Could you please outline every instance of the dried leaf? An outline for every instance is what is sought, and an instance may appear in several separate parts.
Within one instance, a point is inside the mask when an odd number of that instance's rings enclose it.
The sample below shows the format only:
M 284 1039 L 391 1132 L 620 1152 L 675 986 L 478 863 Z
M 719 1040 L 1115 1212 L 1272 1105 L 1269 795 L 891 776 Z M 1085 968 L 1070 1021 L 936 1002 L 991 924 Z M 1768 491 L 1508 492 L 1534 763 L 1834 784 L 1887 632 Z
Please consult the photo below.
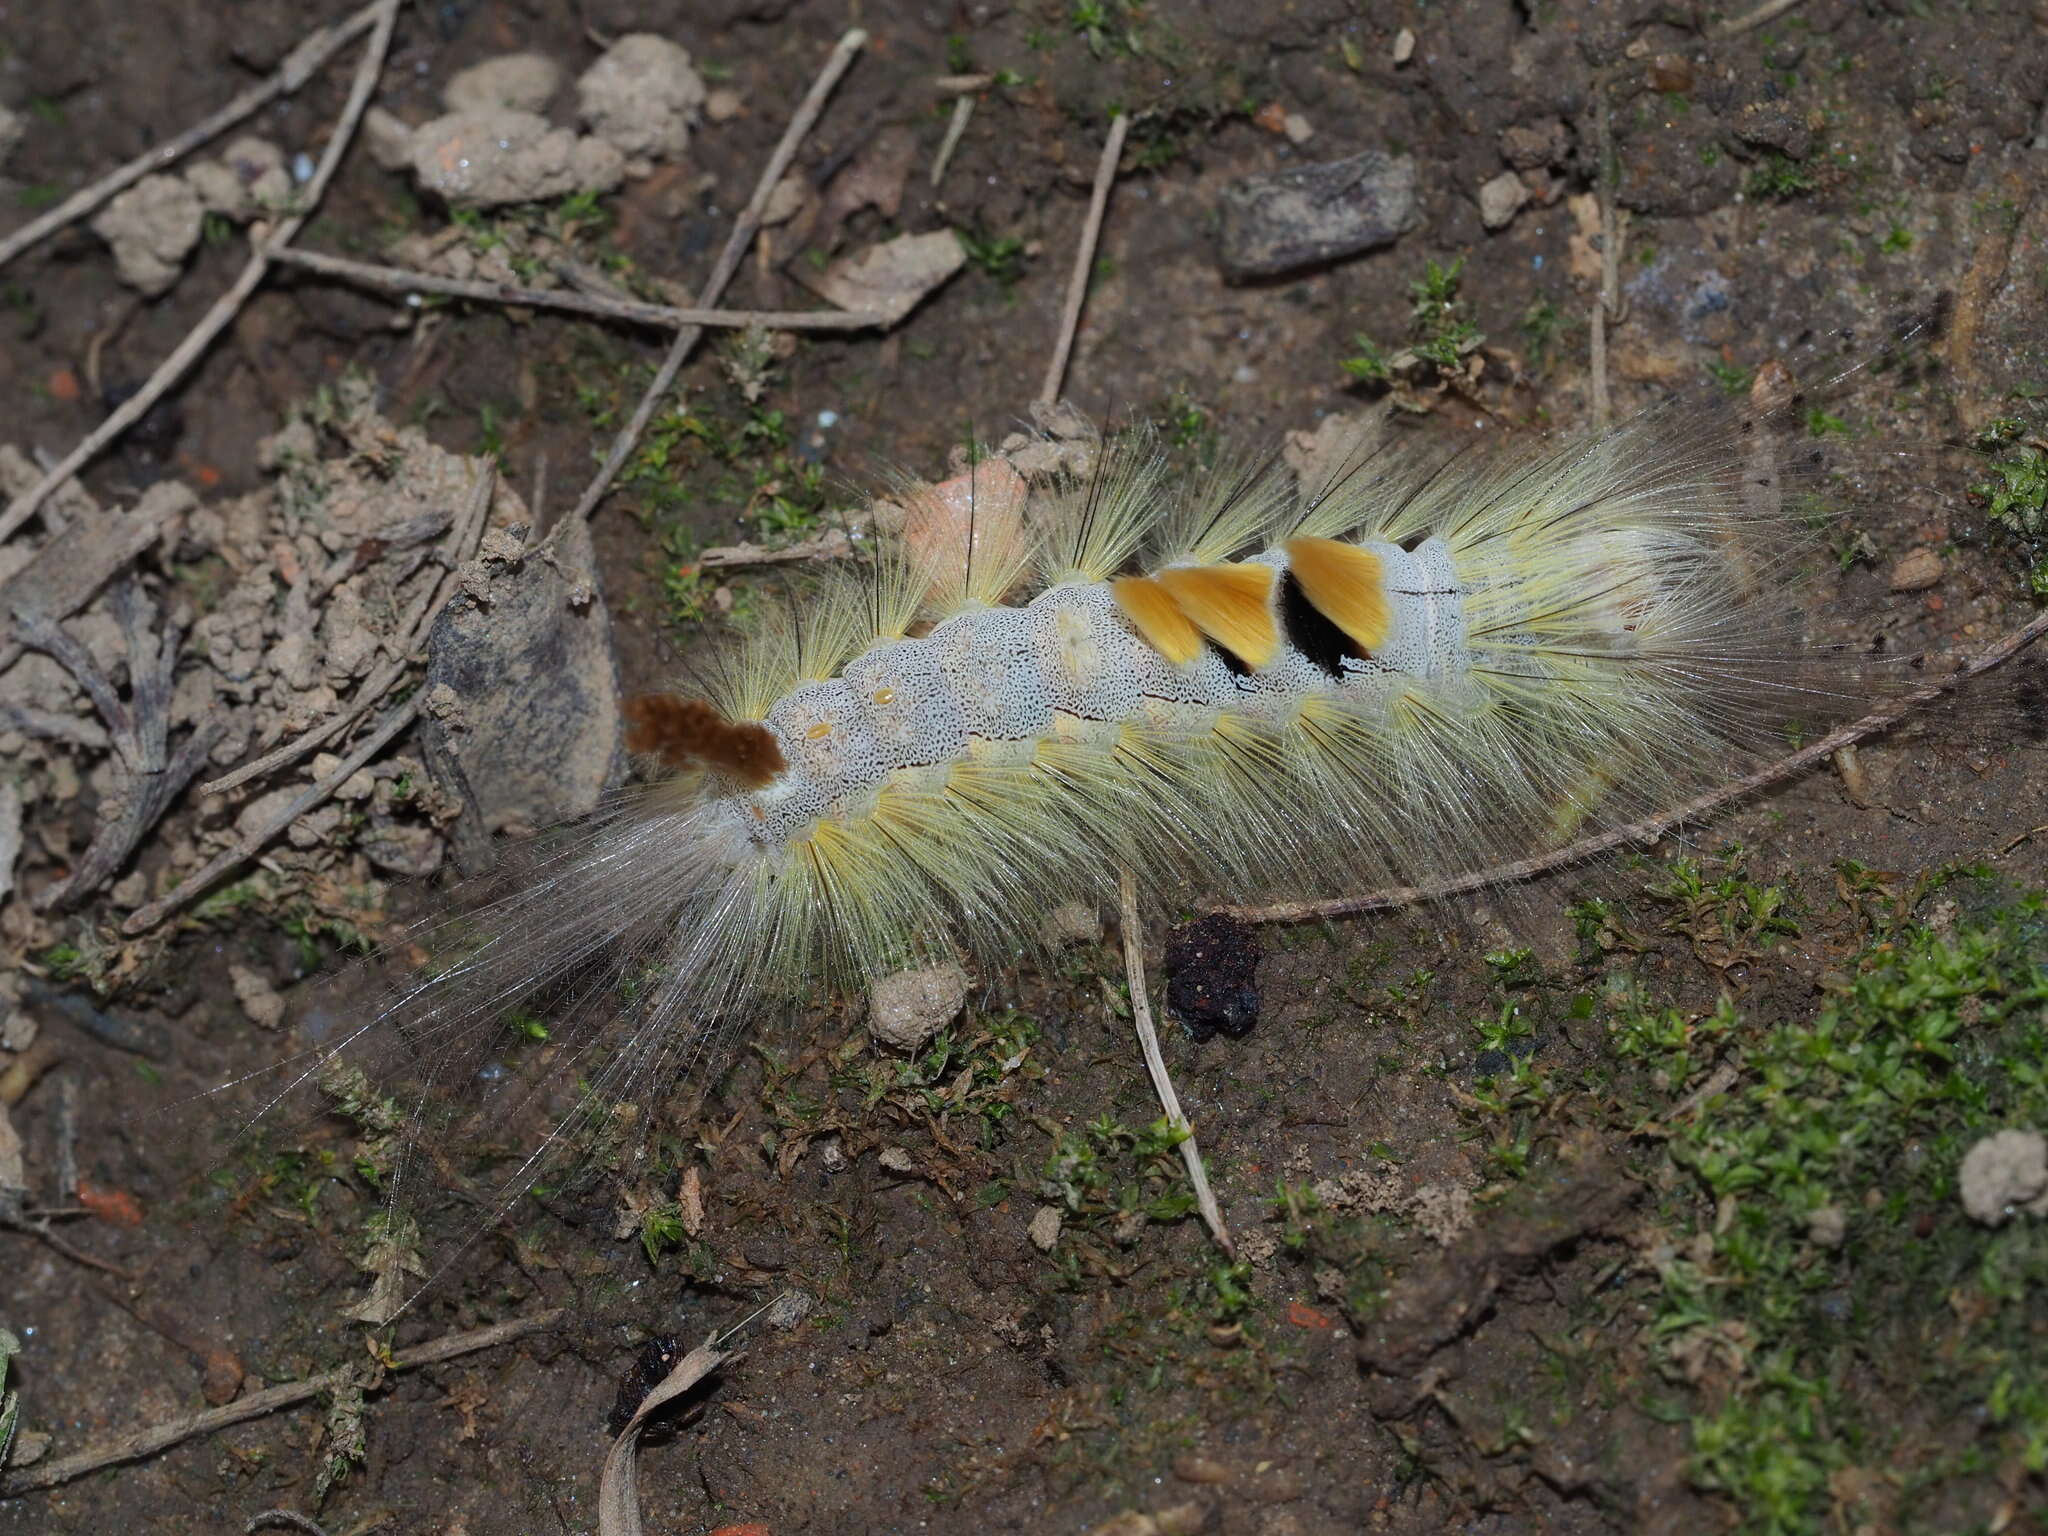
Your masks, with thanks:
M 919 235 L 907 235 L 869 247 L 834 262 L 821 273 L 796 273 L 813 291 L 843 309 L 874 315 L 883 327 L 895 325 L 964 265 L 966 253 L 950 229 Z

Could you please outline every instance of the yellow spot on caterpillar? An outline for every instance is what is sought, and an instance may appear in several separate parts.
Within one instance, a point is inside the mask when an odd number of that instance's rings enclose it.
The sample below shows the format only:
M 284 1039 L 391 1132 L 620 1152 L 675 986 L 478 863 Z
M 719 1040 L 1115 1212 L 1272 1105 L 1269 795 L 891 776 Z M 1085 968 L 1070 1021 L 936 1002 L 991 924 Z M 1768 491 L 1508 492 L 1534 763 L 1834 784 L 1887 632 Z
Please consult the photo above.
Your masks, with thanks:
M 874 691 L 871 697 L 873 703 L 879 707 L 886 707 L 894 703 L 897 697 L 895 690 L 885 687 Z
M 1201 650 L 1201 632 L 1158 581 L 1141 577 L 1124 577 L 1112 582 L 1112 594 L 1121 612 L 1143 640 L 1173 665 L 1183 666 L 1194 660 Z
M 1289 541 L 1285 547 L 1291 571 L 1308 601 L 1343 633 L 1369 653 L 1381 649 L 1390 631 L 1391 611 L 1385 592 L 1382 562 L 1376 555 L 1355 545 L 1335 540 L 1303 537 Z
M 1268 665 L 1278 648 L 1279 634 L 1271 603 L 1277 572 L 1270 566 L 1246 563 L 1218 563 L 1204 566 L 1169 567 L 1159 572 L 1155 580 L 1169 593 L 1182 612 L 1207 635 L 1254 669 Z
M 833 727 L 828 721 L 821 720 L 809 727 L 806 733 L 807 739 L 815 741 L 831 736 Z

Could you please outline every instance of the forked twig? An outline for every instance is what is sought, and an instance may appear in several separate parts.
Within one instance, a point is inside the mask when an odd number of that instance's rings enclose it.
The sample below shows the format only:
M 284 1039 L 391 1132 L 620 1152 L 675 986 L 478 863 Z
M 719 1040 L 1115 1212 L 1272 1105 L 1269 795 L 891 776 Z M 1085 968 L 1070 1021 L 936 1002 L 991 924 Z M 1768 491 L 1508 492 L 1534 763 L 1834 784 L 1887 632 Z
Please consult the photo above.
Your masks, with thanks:
M 345 1366 L 312 1377 L 256 1392 L 223 1406 L 132 1432 L 101 1446 L 45 1465 L 18 1470 L 0 1486 L 0 1497 L 14 1497 L 27 1492 L 59 1485 L 100 1468 L 146 1457 L 185 1440 L 302 1403 L 342 1385 L 358 1373 L 360 1366 Z M 387 1368 L 402 1371 L 439 1363 L 551 1329 L 566 1313 L 558 1308 L 468 1332 L 449 1335 L 427 1344 L 395 1352 Z
M 145 931 L 201 895 L 222 875 L 252 857 L 296 819 L 325 800 L 416 719 L 422 708 L 422 697 L 418 692 L 391 712 L 334 770 L 307 788 L 197 872 L 183 879 L 170 893 L 134 911 L 121 925 L 122 934 L 132 936 Z
M 1129 118 L 1121 112 L 1112 118 L 1109 133 L 1099 160 L 1088 213 L 1076 251 L 1067 291 L 1058 341 L 1038 399 L 1047 407 L 1056 403 L 1064 381 L 1085 298 L 1109 193 L 1115 178 L 1129 124 Z
M 1179 1146 L 1203 1219 L 1218 1245 L 1234 1261 L 1235 1247 L 1206 1173 L 1192 1127 L 1182 1109 L 1163 1058 L 1149 1000 L 1143 952 L 1143 927 L 1138 907 L 1135 877 L 1128 868 L 1119 868 L 1119 887 L 1123 948 L 1133 1021 L 1151 1080 L 1169 1126 L 1185 1134 Z
M 289 244 L 311 217 L 349 144 L 375 87 L 394 27 L 400 0 L 377 0 L 372 37 L 358 66 L 346 104 L 313 175 L 291 212 L 267 238 L 257 235 L 254 250 L 240 275 L 143 385 L 38 482 L 0 513 L 0 541 L 4 541 L 41 506 L 42 502 L 151 409 L 186 374 L 236 316 L 270 269 L 269 246 Z
M 866 31 L 855 27 L 841 37 L 780 140 L 697 299 L 699 307 L 715 307 L 757 233 L 770 197 L 837 84 L 867 40 Z M 582 494 L 571 515 L 550 531 L 550 542 L 570 523 L 588 518 L 606 494 L 704 331 L 694 324 L 678 332 L 668 352 L 626 426 L 616 436 L 598 472 Z
M 345 20 L 322 29 L 307 37 L 270 76 L 239 94 L 226 105 L 172 139 L 156 145 L 0 241 L 0 267 L 66 225 L 86 215 L 142 177 L 165 168 L 278 97 L 295 92 L 327 59 L 374 24 L 379 6 L 375 3 L 365 6 Z
M 439 294 L 483 303 L 567 311 L 675 331 L 691 328 L 762 328 L 772 330 L 852 331 L 887 325 L 888 317 L 857 310 L 765 311 L 682 308 L 564 290 L 544 290 L 490 282 L 443 277 L 302 250 L 272 248 L 272 261 L 389 292 Z
M 1245 922 L 1299 922 L 1411 905 L 1492 886 L 1515 883 L 1582 862 L 1620 847 L 1653 841 L 1677 825 L 1709 815 L 1750 794 L 1785 781 L 1829 759 L 1838 750 L 1877 735 L 2006 662 L 2048 634 L 2048 610 L 2011 632 L 1948 676 L 1928 684 L 1748 775 L 1648 817 L 1557 849 L 1433 885 L 1392 887 L 1362 895 L 1328 900 L 1216 909 Z

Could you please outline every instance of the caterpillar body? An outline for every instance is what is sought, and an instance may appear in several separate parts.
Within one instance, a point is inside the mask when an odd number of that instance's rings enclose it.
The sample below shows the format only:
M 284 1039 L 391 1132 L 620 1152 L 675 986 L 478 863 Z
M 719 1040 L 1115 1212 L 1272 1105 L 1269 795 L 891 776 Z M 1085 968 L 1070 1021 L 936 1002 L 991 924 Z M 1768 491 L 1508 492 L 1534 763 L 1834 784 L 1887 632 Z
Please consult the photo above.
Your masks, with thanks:
M 1534 448 L 1478 447 L 1432 462 L 1388 439 L 1361 444 L 1324 483 L 1303 489 L 1277 464 L 1184 478 L 1143 433 L 1097 448 L 1091 469 L 1035 498 L 1026 520 L 971 519 L 963 533 L 890 543 L 859 571 L 832 577 L 705 669 L 705 698 L 651 697 L 629 707 L 630 743 L 677 771 L 532 859 L 517 891 L 460 923 L 454 958 L 318 1057 L 381 1039 L 419 1087 L 458 1073 L 512 1005 L 541 988 L 585 1027 L 564 1043 L 589 1105 L 618 1100 L 764 1006 L 968 950 L 996 966 L 1031 948 L 1042 917 L 1063 901 L 1109 894 L 1123 866 L 1157 899 L 1324 894 L 1451 878 L 1657 804 L 1725 773 L 1734 755 L 1816 701 L 1781 618 L 1792 538 L 1754 408 L 1657 409 L 1612 431 Z M 560 1122 L 504 1185 L 516 1197 L 566 1132 Z

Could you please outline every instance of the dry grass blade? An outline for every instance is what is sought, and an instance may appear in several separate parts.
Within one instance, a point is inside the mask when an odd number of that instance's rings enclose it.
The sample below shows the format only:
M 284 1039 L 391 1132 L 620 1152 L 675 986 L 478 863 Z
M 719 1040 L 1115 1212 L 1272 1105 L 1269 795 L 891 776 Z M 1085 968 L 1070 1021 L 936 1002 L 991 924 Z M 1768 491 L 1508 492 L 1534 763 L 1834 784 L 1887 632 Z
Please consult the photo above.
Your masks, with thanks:
M 651 1390 L 610 1448 L 603 1467 L 598 1498 L 599 1536 L 643 1536 L 637 1485 L 637 1447 L 648 1419 L 661 1407 L 689 1392 L 735 1353 L 717 1348 L 721 1335 L 715 1333 L 677 1362 L 665 1379 Z
M 1234 1244 L 1207 1176 L 1192 1127 L 1183 1111 L 1165 1065 L 1151 1011 L 1143 953 L 1143 933 L 1134 875 L 1126 868 L 1118 872 L 1124 952 L 1133 1021 L 1150 1078 L 1169 1125 L 1185 1134 L 1179 1145 L 1203 1220 L 1225 1255 L 1235 1259 Z

